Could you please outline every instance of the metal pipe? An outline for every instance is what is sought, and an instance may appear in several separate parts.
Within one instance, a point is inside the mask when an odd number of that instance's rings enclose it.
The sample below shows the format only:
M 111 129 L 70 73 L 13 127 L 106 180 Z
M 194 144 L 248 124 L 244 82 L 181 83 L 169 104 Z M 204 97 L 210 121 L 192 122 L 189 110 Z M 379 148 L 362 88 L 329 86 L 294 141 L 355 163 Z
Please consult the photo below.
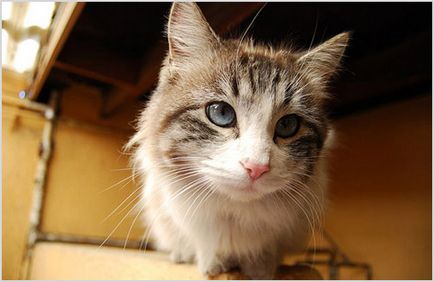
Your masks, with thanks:
M 37 242 L 54 242 L 76 244 L 86 244 L 99 246 L 116 247 L 132 249 L 136 249 L 139 250 L 144 243 L 140 240 L 129 240 L 126 243 L 125 240 L 119 239 L 111 239 L 105 240 L 102 238 L 89 237 L 85 236 L 73 235 L 60 234 L 46 233 L 39 233 L 37 240 Z
M 2 103 L 5 104 L 28 110 L 42 113 L 46 113 L 48 111 L 52 110 L 50 106 L 44 104 L 31 101 L 27 99 L 22 99 L 16 98 L 9 96 L 2 96 Z
M 46 120 L 44 125 L 41 142 L 40 155 L 36 170 L 31 209 L 30 214 L 30 225 L 28 233 L 21 271 L 21 279 L 28 279 L 29 277 L 31 267 L 30 267 L 33 250 L 39 234 L 40 230 L 42 210 L 44 199 L 47 170 L 52 153 L 53 141 L 53 135 L 56 119 L 56 111 L 58 103 L 58 94 L 54 91 L 51 96 L 50 106 L 46 106 L 38 103 L 28 101 L 21 104 L 22 107 L 28 109 L 44 113 L 44 116 Z

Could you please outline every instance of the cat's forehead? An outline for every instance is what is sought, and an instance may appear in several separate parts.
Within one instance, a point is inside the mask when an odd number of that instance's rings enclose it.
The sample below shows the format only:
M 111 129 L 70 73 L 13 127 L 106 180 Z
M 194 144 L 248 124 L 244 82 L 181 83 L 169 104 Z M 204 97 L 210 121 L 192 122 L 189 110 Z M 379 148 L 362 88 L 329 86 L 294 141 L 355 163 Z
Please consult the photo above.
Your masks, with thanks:
M 220 92 L 232 100 L 240 100 L 245 104 L 259 104 L 263 103 L 272 104 L 275 106 L 281 106 L 287 104 L 293 91 L 294 80 L 302 78 L 297 76 L 293 62 L 288 58 L 279 53 L 273 52 L 272 49 L 252 49 L 248 50 L 241 50 L 238 55 L 230 57 L 226 63 L 226 67 L 219 70 L 216 74 L 215 84 Z
M 259 110 L 265 115 L 273 116 L 289 112 L 298 113 L 303 116 L 313 113 L 317 105 L 315 100 L 303 95 L 313 92 L 309 83 L 297 63 L 296 54 L 285 49 L 274 49 L 268 46 L 248 44 L 243 45 L 238 49 L 238 44 L 233 44 L 222 49 L 216 49 L 209 58 L 195 61 L 195 67 L 190 68 L 191 72 L 179 81 L 187 93 L 193 89 L 194 100 L 204 104 L 214 101 L 224 101 L 236 107 L 236 110 L 243 110 L 243 113 L 249 116 Z

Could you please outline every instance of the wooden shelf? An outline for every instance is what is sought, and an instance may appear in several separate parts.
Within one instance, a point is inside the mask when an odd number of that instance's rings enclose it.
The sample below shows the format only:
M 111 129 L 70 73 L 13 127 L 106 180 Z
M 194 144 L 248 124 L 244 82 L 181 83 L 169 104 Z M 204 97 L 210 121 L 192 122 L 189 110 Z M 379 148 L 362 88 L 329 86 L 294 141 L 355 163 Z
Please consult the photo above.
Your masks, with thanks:
M 91 79 L 104 83 L 108 84 L 130 93 L 134 92 L 135 88 L 134 84 L 125 81 L 103 73 L 98 71 L 92 70 L 83 66 L 78 66 L 71 63 L 66 63 L 58 60 L 54 63 L 54 67 L 61 70 Z

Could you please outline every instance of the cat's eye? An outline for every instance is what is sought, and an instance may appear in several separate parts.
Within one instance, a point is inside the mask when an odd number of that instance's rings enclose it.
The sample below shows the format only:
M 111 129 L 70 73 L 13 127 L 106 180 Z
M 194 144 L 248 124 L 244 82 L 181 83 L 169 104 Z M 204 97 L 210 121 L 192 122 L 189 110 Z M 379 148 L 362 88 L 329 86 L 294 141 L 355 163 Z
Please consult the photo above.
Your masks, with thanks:
M 288 138 L 294 135 L 298 132 L 300 125 L 300 119 L 297 115 L 293 114 L 289 114 L 291 115 L 282 116 L 284 117 L 280 118 L 276 125 L 275 131 L 276 135 L 282 138 Z
M 235 113 L 234 109 L 228 104 L 224 102 L 216 102 L 209 104 L 206 108 L 206 114 L 209 120 L 216 125 L 222 127 L 229 127 L 234 125 L 236 116 Z

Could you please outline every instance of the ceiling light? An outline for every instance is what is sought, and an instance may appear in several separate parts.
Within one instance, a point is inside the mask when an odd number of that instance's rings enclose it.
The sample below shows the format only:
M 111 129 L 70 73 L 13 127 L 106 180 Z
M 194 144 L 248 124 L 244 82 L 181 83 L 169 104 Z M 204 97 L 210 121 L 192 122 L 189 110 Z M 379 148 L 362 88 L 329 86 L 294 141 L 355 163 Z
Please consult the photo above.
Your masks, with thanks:
M 55 6 L 55 2 L 30 2 L 24 19 L 23 26 L 25 28 L 33 26 L 38 26 L 43 29 L 48 28 L 51 22 L 52 16 Z
M 35 63 L 40 44 L 37 40 L 33 39 L 26 39 L 18 43 L 18 46 L 15 55 L 13 64 L 13 68 L 18 72 L 24 72 L 32 69 Z
M 2 16 L 2 20 L 6 21 L 10 19 L 11 18 L 12 10 L 12 3 L 10 2 L 2 2 L 1 4 Z

